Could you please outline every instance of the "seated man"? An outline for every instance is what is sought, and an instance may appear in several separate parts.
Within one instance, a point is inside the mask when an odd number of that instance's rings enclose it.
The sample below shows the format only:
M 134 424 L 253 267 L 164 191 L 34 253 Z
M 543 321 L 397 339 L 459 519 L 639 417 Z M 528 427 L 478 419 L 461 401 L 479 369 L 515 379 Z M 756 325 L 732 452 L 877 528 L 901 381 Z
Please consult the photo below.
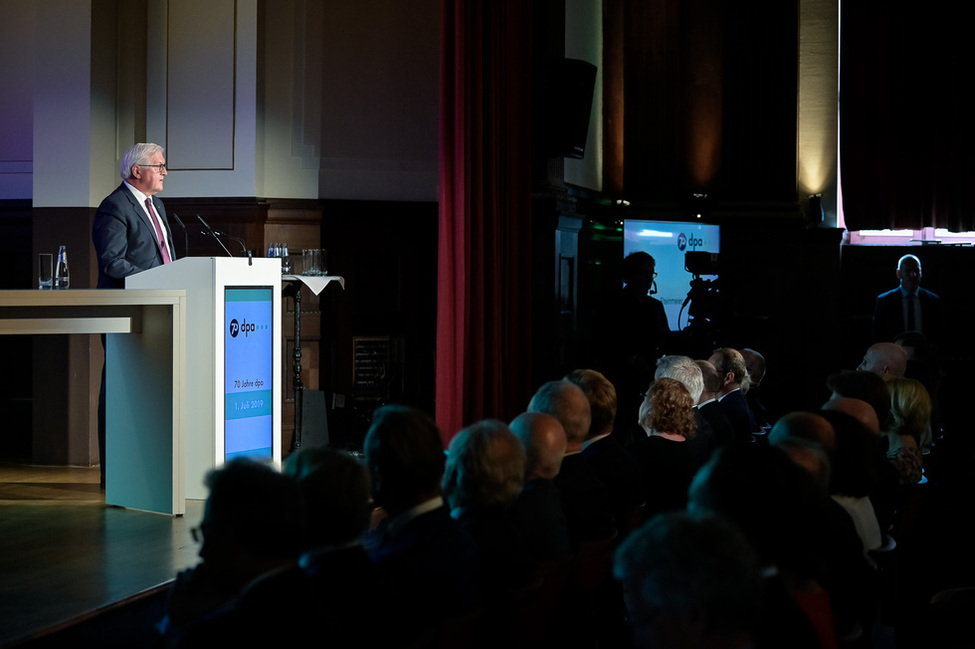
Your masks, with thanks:
M 482 593 L 488 610 L 506 603 L 508 594 L 535 581 L 539 576 L 537 564 L 530 557 L 523 537 L 509 514 L 509 509 L 521 493 L 525 471 L 525 451 L 520 441 L 502 421 L 484 420 L 463 429 L 451 440 L 442 485 L 444 497 L 451 509 L 451 514 L 478 544 L 482 571 Z
M 370 545 L 371 558 L 394 579 L 404 593 L 406 602 L 422 607 L 422 614 L 446 617 L 471 612 L 479 606 L 480 559 L 475 541 L 450 515 L 441 495 L 441 484 L 445 463 L 444 448 L 439 430 L 429 416 L 412 407 L 389 405 L 377 409 L 364 442 L 364 456 L 371 475 L 375 502 L 385 510 L 387 516 Z
M 564 379 L 581 388 L 590 402 L 591 422 L 588 434 L 583 444 L 582 455 L 602 483 L 606 486 L 617 525 L 621 532 L 628 531 L 637 524 L 641 516 L 640 509 L 643 503 L 643 487 L 639 465 L 626 448 L 613 433 L 617 410 L 617 393 L 612 383 L 600 372 L 589 369 L 579 369 L 569 373 Z
M 765 377 L 767 368 L 765 357 L 760 353 L 752 349 L 745 348 L 741 350 L 749 378 L 749 387 L 745 394 L 758 430 L 766 433 L 773 423 L 766 408 L 762 393 L 761 384 Z
M 206 482 L 209 492 L 199 530 L 202 535 L 199 566 L 179 574 L 173 588 L 168 615 L 162 626 L 170 647 L 198 647 L 297 644 L 315 630 L 326 628 L 335 633 L 341 627 L 336 615 L 316 598 L 311 584 L 298 564 L 304 538 L 306 515 L 304 502 L 294 481 L 265 464 L 249 460 L 234 460 L 208 473 Z
M 532 398 L 527 411 L 552 415 L 561 423 L 566 435 L 567 447 L 560 471 L 553 481 L 561 494 L 563 507 L 572 543 L 609 537 L 615 529 L 608 491 L 581 454 L 591 423 L 591 413 L 589 403 L 583 391 L 573 383 L 563 380 L 544 383 Z
M 695 361 L 701 370 L 703 385 L 703 391 L 694 409 L 699 413 L 699 420 L 705 420 L 712 432 L 715 448 L 731 443 L 734 439 L 734 432 L 726 414 L 718 402 L 718 397 L 721 387 L 721 378 L 714 366 L 708 360 L 699 360 Z
M 872 372 L 882 377 L 886 375 L 897 377 L 903 377 L 906 371 L 908 359 L 906 350 L 893 342 L 880 342 L 872 345 L 868 348 L 857 370 Z
M 751 442 L 753 434 L 757 429 L 752 413 L 748 405 L 744 392 L 750 381 L 744 359 L 740 352 L 732 348 L 724 347 L 716 350 L 712 356 L 708 359 L 718 372 L 721 382 L 721 387 L 718 394 L 718 401 L 732 426 L 734 433 L 735 440 L 739 442 Z
M 559 492 L 552 480 L 558 475 L 566 448 L 566 438 L 563 428 L 556 418 L 542 413 L 522 413 L 511 422 L 510 428 L 523 444 L 526 454 L 524 485 L 521 493 L 510 509 L 514 524 L 521 530 L 531 556 L 538 562 L 562 560 L 571 555 L 572 549 L 569 541 L 568 530 Z
M 363 544 L 363 537 L 369 525 L 372 506 L 371 484 L 368 471 L 356 458 L 340 451 L 322 447 L 304 447 L 289 456 L 283 471 L 295 480 L 307 503 L 308 517 L 307 548 L 299 563 L 311 580 L 318 597 L 343 623 L 340 634 L 332 631 L 327 639 L 338 646 L 348 646 L 361 643 L 365 630 L 369 628 L 368 639 L 379 645 L 395 645 L 420 636 L 424 629 L 406 616 L 402 604 L 402 596 L 396 583 L 370 560 Z M 377 617 L 386 621 L 381 626 L 372 623 Z
M 692 517 L 682 511 L 660 515 L 632 534 L 615 554 L 613 574 L 623 585 L 634 648 L 641 649 L 664 647 L 711 647 L 733 649 L 756 646 L 762 613 L 763 585 L 758 561 L 753 550 L 738 530 L 718 517 Z

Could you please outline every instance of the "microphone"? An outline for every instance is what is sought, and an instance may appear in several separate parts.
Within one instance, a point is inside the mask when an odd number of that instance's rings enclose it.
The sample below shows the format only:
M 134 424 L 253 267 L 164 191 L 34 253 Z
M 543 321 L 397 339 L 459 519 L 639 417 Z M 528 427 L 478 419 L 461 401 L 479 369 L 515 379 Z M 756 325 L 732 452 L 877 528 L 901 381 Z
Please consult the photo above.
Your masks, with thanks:
M 204 220 L 199 214 L 196 214 L 197 219 L 202 223 L 206 230 L 220 245 L 227 254 L 228 256 L 233 257 L 233 256 L 224 244 L 217 234 Z
M 251 251 L 246 246 L 245 242 L 242 238 L 233 236 L 212 228 L 197 214 L 197 217 L 214 237 L 222 236 L 232 240 L 240 244 L 242 249 L 243 254 L 247 256 L 249 265 L 253 265 L 253 260 Z M 222 243 L 220 243 L 229 256 L 233 256 Z
M 184 257 L 188 257 L 188 233 L 187 229 L 185 225 L 174 211 L 173 216 L 176 221 L 183 231 L 184 235 Z

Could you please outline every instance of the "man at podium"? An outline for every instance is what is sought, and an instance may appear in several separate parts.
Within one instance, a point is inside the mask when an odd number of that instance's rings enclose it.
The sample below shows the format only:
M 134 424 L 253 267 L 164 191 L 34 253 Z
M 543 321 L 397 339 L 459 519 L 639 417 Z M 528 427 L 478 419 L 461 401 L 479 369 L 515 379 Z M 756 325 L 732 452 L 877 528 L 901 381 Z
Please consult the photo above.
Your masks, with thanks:
M 123 155 L 120 167 L 123 183 L 99 204 L 94 220 L 92 236 L 98 262 L 98 288 L 124 288 L 125 277 L 171 262 L 174 258 L 171 232 L 162 202 L 152 197 L 162 189 L 167 172 L 163 147 L 153 143 L 137 143 L 128 148 Z M 103 366 L 98 409 L 98 437 L 101 473 L 101 486 L 105 487 L 105 370 Z M 105 339 L 102 334 L 103 349 Z
M 93 239 L 98 261 L 98 288 L 124 288 L 124 277 L 170 262 L 174 258 L 171 232 L 162 202 L 152 197 L 161 190 L 167 173 L 163 147 L 153 143 L 139 143 L 130 147 L 123 155 L 121 165 L 122 184 L 100 203 L 94 219 Z

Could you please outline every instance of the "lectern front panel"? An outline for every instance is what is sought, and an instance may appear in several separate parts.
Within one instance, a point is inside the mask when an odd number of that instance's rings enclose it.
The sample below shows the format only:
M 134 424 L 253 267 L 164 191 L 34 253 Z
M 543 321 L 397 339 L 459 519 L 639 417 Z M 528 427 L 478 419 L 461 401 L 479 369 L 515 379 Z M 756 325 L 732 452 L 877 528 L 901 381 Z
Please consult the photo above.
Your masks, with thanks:
M 224 299 L 225 326 L 224 363 L 224 459 L 228 461 L 237 457 L 247 457 L 263 460 L 273 460 L 273 425 L 276 405 L 273 393 L 274 370 L 273 357 L 276 341 L 274 327 L 273 286 L 226 286 Z

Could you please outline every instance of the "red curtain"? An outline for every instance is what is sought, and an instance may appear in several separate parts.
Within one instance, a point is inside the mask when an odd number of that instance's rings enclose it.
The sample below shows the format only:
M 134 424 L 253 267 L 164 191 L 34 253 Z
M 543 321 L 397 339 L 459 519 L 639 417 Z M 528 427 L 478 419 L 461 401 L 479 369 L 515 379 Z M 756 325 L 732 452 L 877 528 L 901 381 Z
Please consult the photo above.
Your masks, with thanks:
M 975 130 L 968 100 L 974 56 L 970 43 L 966 4 L 941 2 L 915 3 L 860 0 L 841 3 L 840 141 L 843 205 L 847 226 L 850 230 L 893 228 L 916 229 L 929 226 L 945 227 L 955 231 L 975 230 L 975 215 L 967 204 L 975 182 L 975 165 L 972 150 L 975 145 Z
M 447 442 L 461 428 L 483 418 L 509 419 L 523 411 L 531 394 L 531 272 L 531 4 L 522 0 L 442 0 L 440 129 L 439 250 L 436 386 L 436 420 Z

